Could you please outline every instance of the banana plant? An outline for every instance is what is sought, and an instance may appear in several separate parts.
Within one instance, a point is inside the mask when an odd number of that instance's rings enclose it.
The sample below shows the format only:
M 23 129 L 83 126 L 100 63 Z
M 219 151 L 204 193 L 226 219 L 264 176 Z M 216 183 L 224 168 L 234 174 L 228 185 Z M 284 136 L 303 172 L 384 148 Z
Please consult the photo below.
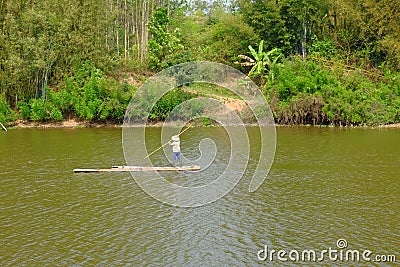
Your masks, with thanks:
M 239 58 L 246 60 L 247 61 L 242 63 L 236 62 L 242 66 L 252 66 L 252 67 L 248 74 L 249 77 L 256 77 L 260 76 L 262 85 L 264 85 L 264 75 L 267 70 L 271 70 L 272 67 L 277 64 L 278 61 L 282 56 L 278 48 L 273 48 L 272 50 L 265 52 L 263 49 L 264 41 L 262 40 L 259 45 L 258 52 L 250 45 L 248 46 L 250 53 L 252 57 L 245 55 L 238 55 Z M 274 73 L 271 73 L 271 78 L 274 79 Z

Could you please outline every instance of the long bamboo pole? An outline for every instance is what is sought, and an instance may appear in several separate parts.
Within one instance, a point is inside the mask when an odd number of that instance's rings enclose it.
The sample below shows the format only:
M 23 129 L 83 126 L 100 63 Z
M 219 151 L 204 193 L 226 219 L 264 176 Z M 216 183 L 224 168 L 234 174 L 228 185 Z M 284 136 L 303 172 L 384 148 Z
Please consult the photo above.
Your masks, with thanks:
M 167 142 L 155 150 L 149 154 L 143 159 L 145 159 L 149 157 L 158 151 L 170 142 L 169 140 L 168 142 Z M 178 136 L 179 136 L 189 129 L 190 128 L 190 124 L 189 126 L 177 135 Z
M 0 122 L 0 124 L 5 131 L 8 131 L 6 127 Z

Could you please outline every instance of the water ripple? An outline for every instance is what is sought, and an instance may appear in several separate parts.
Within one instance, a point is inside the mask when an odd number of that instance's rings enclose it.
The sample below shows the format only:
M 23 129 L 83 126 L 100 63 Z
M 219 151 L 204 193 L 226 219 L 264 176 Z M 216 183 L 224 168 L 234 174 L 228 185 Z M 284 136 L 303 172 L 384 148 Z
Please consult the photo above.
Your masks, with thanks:
M 351 249 L 370 249 L 377 253 L 395 254 L 400 246 L 398 172 L 396 168 L 400 162 L 398 132 L 348 132 L 291 128 L 278 130 L 278 151 L 270 174 L 260 189 L 253 193 L 248 193 L 248 185 L 257 160 L 257 153 L 253 153 L 246 175 L 232 191 L 217 202 L 197 208 L 174 208 L 156 201 L 143 192 L 128 174 L 73 174 L 72 169 L 79 167 L 106 167 L 124 164 L 119 129 L 39 130 L 16 130 L 0 138 L 0 149 L 7 157 L 1 156 L 0 209 L 0 240 L 3 245 L 0 254 L 0 265 L 9 266 L 253 266 L 270 264 L 257 260 L 257 252 L 266 245 L 273 249 L 311 249 L 320 250 L 335 246 L 338 238 L 346 238 Z M 200 185 L 226 166 L 223 158 L 219 159 L 202 180 L 201 173 L 197 175 L 183 174 L 167 178 L 188 185 Z M 298 266 L 292 262 L 287 262 L 285 266 Z M 337 262 L 338 267 L 348 265 Z

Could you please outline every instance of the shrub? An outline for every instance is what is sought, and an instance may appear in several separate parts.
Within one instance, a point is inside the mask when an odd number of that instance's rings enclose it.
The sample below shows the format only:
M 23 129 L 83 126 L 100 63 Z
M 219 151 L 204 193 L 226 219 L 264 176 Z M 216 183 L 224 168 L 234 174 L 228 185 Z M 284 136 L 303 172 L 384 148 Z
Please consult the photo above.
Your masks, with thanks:
M 296 124 L 317 123 L 343 125 L 373 125 L 393 123 L 399 122 L 400 104 L 400 97 L 397 92 L 400 85 L 397 79 L 383 80 L 372 80 L 364 74 L 354 72 L 350 74 L 345 71 L 335 73 L 325 69 L 313 62 L 294 59 L 277 67 L 277 79 L 268 82 L 264 88 L 265 92 L 269 99 L 274 116 L 279 123 L 292 123 Z
M 15 114 L 8 104 L 4 99 L 0 97 L 0 122 L 3 123 L 4 123 L 15 120 Z
M 196 96 L 198 95 L 191 93 L 189 93 L 184 91 L 180 88 L 179 88 L 172 90 L 167 93 L 160 98 L 152 109 L 149 116 L 150 120 L 155 121 L 164 121 L 169 115 L 172 110 L 176 107 L 183 102 Z M 190 110 L 192 112 L 196 112 L 198 111 Z M 195 109 L 198 107 L 192 107 Z
M 19 102 L 17 106 L 18 109 L 20 114 L 23 119 L 28 119 L 30 118 L 31 110 L 29 104 L 25 102 Z
M 49 100 L 40 98 L 38 99 L 31 99 L 28 103 L 24 102 L 19 102 L 17 107 L 18 107 L 20 114 L 22 118 L 31 120 L 35 121 L 39 121 L 52 120 L 59 121 L 63 119 L 62 111 L 53 103 Z

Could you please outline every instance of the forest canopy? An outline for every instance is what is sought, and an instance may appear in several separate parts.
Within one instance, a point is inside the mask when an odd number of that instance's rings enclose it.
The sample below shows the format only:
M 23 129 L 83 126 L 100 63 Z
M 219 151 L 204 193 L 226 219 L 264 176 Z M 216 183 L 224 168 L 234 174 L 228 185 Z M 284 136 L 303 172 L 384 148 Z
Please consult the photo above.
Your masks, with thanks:
M 0 123 L 12 122 L 19 118 L 30 120 L 61 120 L 72 117 L 84 120 L 121 122 L 127 105 L 137 86 L 151 74 L 173 65 L 194 60 L 205 60 L 223 63 L 239 69 L 249 75 L 263 90 L 279 123 L 307 124 L 370 125 L 395 123 L 400 121 L 400 9 L 397 1 L 377 0 L 219 0 L 212 1 L 186 0 L 45 0 L 41 1 L 25 0 L 18 1 L 2 0 L 0 4 Z M 166 114 L 152 115 L 156 118 L 163 118 Z M 253 69 L 252 60 L 260 67 Z M 165 112 L 171 110 L 170 105 Z

